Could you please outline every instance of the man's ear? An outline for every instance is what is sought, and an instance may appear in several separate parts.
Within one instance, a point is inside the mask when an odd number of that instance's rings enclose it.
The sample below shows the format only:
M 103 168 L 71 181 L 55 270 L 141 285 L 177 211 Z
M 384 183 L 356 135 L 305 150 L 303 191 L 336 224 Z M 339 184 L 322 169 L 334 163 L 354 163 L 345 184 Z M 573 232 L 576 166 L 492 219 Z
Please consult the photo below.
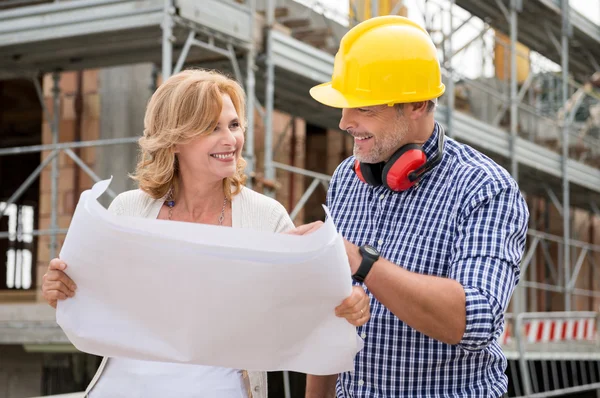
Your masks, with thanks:
M 412 120 L 416 120 L 423 116 L 427 111 L 428 101 L 421 101 L 417 102 L 414 102 L 409 104 L 410 108 L 410 117 Z

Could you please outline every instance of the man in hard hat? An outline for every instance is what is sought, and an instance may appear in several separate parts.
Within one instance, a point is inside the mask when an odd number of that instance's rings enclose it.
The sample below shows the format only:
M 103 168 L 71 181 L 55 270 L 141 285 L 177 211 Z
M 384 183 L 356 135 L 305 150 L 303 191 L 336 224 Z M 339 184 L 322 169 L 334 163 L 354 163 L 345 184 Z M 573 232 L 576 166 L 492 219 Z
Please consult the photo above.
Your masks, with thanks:
M 350 30 L 343 38 L 335 60 L 332 81 L 315 87 L 310 92 L 313 98 L 326 105 L 343 109 L 339 127 L 354 136 L 354 155 L 338 166 L 331 180 L 327 201 L 334 222 L 344 238 L 354 283 L 362 285 L 371 297 L 371 321 L 357 329 L 366 346 L 355 356 L 355 371 L 327 377 L 307 376 L 307 397 L 500 397 L 507 392 L 506 359 L 497 341 L 504 326 L 503 316 L 517 282 L 527 231 L 528 209 L 516 183 L 506 170 L 472 148 L 444 136 L 444 128 L 433 119 L 436 101 L 444 92 L 436 50 L 427 32 L 417 24 L 403 17 L 385 16 L 367 20 Z M 300 226 L 294 233 L 305 234 L 319 227 L 319 223 Z

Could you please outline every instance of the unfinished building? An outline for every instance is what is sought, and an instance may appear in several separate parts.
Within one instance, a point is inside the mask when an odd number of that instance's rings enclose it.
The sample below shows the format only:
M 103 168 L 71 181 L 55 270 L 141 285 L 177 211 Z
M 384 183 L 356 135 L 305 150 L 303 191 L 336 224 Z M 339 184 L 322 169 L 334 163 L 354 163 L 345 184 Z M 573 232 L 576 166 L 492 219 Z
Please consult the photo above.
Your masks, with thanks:
M 134 187 L 126 174 L 133 170 L 146 102 L 163 77 L 187 67 L 216 68 L 242 81 L 248 93 L 249 124 L 244 155 L 248 161 L 249 187 L 279 199 L 297 223 L 320 219 L 329 177 L 339 163 L 352 153 L 352 139 L 338 130 L 339 111 L 321 106 L 308 96 L 309 87 L 330 79 L 337 44 L 348 27 L 339 22 L 342 17 L 316 1 L 268 0 L 75 0 L 65 1 L 7 0 L 0 7 L 0 397 L 12 398 L 83 390 L 98 367 L 98 358 L 75 351 L 55 322 L 53 310 L 41 300 L 39 286 L 49 260 L 57 255 L 80 194 L 96 181 L 113 176 L 112 195 Z M 600 387 L 600 351 L 597 344 L 600 248 L 599 226 L 600 178 L 600 27 L 560 0 L 416 0 L 423 11 L 408 16 L 425 23 L 438 47 L 447 89 L 435 116 L 452 137 L 479 149 L 508 169 L 519 183 L 530 208 L 531 220 L 520 285 L 513 298 L 502 343 L 509 360 L 510 397 L 593 391 Z M 403 0 L 349 1 L 350 25 L 373 15 L 408 13 Z M 302 396 L 302 375 L 272 374 L 271 396 Z M 482 74 L 465 76 L 455 60 L 474 46 L 482 46 Z M 478 32 L 458 46 L 455 37 L 477 20 Z M 534 53 L 561 66 L 558 71 L 535 64 Z M 493 73 L 483 73 L 487 62 Z

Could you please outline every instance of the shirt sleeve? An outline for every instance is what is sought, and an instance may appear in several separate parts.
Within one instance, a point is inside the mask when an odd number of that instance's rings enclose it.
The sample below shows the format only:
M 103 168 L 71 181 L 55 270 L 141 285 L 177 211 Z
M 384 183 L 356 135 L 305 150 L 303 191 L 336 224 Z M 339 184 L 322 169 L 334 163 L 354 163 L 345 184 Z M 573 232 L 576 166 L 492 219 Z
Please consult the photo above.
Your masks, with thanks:
M 451 253 L 450 278 L 455 279 L 463 286 L 466 298 L 466 328 L 459 346 L 467 350 L 475 351 L 483 349 L 491 342 L 498 338 L 504 325 L 504 315 L 514 289 L 520 277 L 520 264 L 525 244 L 529 214 L 528 209 L 516 183 L 512 181 L 491 181 L 476 190 L 460 213 L 457 223 L 457 232 Z
M 330 209 L 332 208 L 336 193 L 337 189 L 337 184 L 336 182 L 339 178 L 342 168 L 346 166 L 347 160 L 336 167 L 335 171 L 332 175 L 330 182 L 329 182 L 326 194 L 326 206 Z

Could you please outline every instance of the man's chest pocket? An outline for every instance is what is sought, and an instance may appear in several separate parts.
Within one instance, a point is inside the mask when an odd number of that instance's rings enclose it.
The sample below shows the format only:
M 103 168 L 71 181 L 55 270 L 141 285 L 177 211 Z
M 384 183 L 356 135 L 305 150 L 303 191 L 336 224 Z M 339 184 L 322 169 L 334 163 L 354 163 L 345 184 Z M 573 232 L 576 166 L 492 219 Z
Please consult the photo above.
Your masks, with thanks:
M 450 240 L 439 234 L 422 235 L 420 234 L 414 234 L 397 243 L 397 249 L 396 253 L 389 253 L 396 259 L 391 261 L 412 272 L 443 277 L 447 276 L 450 252 Z

